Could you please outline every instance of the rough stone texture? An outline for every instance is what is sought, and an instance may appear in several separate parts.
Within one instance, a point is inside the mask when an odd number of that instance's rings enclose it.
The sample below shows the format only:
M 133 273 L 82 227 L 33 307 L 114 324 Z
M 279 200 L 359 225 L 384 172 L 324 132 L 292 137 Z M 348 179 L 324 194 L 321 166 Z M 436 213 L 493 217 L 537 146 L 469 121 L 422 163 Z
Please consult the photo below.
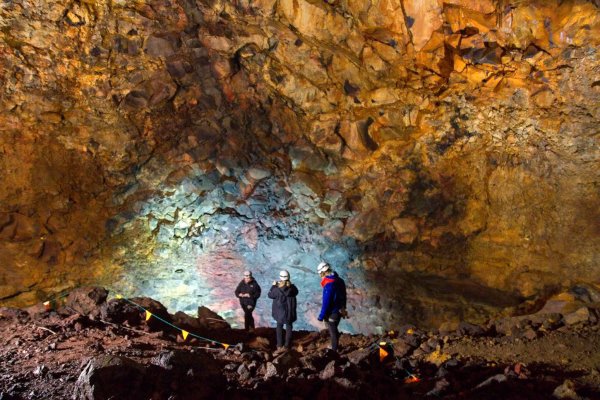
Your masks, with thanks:
M 72 399 L 98 400 L 114 398 L 143 398 L 144 367 L 128 358 L 108 355 L 104 355 L 93 359 L 87 363 L 77 381 L 76 389 Z
M 285 267 L 302 286 L 299 327 L 320 326 L 314 316 L 319 289 L 313 270 L 320 258 L 329 261 L 348 281 L 351 316 L 343 328 L 374 332 L 394 321 L 419 321 L 433 325 L 461 319 L 480 320 L 520 299 L 579 283 L 600 281 L 599 132 L 600 76 L 598 54 L 600 11 L 594 1 L 364 1 L 262 0 L 250 2 L 168 0 L 87 2 L 12 0 L 0 8 L 0 202 L 0 300 L 8 305 L 27 304 L 80 284 L 103 283 L 131 295 L 155 296 L 171 308 L 193 313 L 200 302 L 221 313 L 230 322 L 242 317 L 231 293 L 244 269 L 251 268 L 264 287 Z M 268 306 L 258 302 L 258 324 L 270 322 Z
M 100 306 L 107 300 L 108 292 L 103 287 L 82 287 L 70 292 L 66 300 L 66 306 L 70 308 L 74 311 L 82 315 L 89 315 L 96 316 L 100 315 Z

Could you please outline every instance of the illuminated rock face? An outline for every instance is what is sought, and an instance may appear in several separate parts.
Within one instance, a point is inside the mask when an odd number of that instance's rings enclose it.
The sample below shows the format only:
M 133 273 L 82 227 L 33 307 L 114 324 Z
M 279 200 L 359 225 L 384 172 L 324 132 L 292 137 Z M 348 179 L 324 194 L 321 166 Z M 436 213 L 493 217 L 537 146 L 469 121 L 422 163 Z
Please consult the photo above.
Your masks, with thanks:
M 600 10 L 594 1 L 330 1 L 282 0 L 238 1 L 107 1 L 85 2 L 13 0 L 0 7 L 0 170 L 0 299 L 6 304 L 26 304 L 83 282 L 98 282 L 130 294 L 154 296 L 172 309 L 195 310 L 198 304 L 210 305 L 233 321 L 242 318 L 232 293 L 244 269 L 251 268 L 265 290 L 281 268 L 287 268 L 300 288 L 300 326 L 316 325 L 320 287 L 314 269 L 320 259 L 329 260 L 348 281 L 352 317 L 345 329 L 371 331 L 403 321 L 437 325 L 462 318 L 480 320 L 523 297 L 536 296 L 577 281 L 600 281 L 599 115 L 600 93 Z M 269 324 L 270 304 L 264 297 L 259 304 L 260 323 Z

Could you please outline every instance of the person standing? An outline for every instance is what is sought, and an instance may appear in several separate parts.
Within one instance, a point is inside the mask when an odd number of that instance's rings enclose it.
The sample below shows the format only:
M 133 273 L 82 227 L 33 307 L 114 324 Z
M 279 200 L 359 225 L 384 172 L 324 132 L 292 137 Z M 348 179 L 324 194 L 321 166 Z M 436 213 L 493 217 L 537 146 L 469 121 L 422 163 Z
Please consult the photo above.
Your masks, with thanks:
M 318 321 L 325 321 L 329 331 L 331 342 L 331 349 L 337 351 L 338 347 L 340 332 L 339 334 L 338 326 L 342 317 L 347 317 L 346 306 L 346 288 L 344 280 L 338 276 L 336 272 L 332 270 L 330 265 L 325 262 L 321 262 L 317 267 L 317 271 L 322 279 L 321 284 L 323 291 L 322 307 L 318 317 Z
M 272 310 L 272 315 L 277 323 L 276 328 L 277 344 L 277 348 L 274 354 L 280 354 L 290 349 L 291 345 L 293 324 L 297 318 L 296 310 L 297 304 L 296 297 L 298 293 L 298 289 L 290 280 L 290 276 L 288 271 L 282 270 L 279 275 L 279 281 L 274 281 L 272 286 L 268 294 L 269 298 L 273 299 Z M 283 339 L 283 326 L 286 325 L 285 343 Z
M 253 277 L 251 271 L 245 271 L 243 279 L 238 285 L 235 291 L 235 295 L 239 298 L 240 304 L 244 312 L 244 322 L 245 330 L 249 332 L 253 332 L 255 327 L 254 320 L 252 313 L 256 306 L 256 303 L 261 294 L 261 289 L 259 285 Z

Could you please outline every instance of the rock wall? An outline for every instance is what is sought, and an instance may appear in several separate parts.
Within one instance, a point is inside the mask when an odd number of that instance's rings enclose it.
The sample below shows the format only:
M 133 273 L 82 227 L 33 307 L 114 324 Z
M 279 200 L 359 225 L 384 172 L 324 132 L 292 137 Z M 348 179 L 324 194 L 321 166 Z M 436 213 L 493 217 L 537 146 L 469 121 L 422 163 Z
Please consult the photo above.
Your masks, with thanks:
M 98 282 L 127 293 L 157 297 L 171 308 L 193 310 L 202 302 L 234 321 L 242 316 L 230 294 L 245 268 L 251 268 L 265 289 L 283 267 L 301 287 L 301 326 L 317 325 L 315 317 L 320 288 L 313 268 L 320 259 L 329 260 L 348 281 L 352 315 L 345 329 L 367 331 L 399 320 L 436 325 L 462 318 L 481 320 L 498 310 L 578 282 L 597 282 L 600 278 L 599 118 L 600 90 L 600 6 L 596 1 L 348 0 L 240 0 L 56 1 L 10 0 L 0 6 L 0 170 L 0 302 L 25 305 L 81 283 Z M 268 302 L 263 300 L 258 309 L 262 323 L 270 323 Z

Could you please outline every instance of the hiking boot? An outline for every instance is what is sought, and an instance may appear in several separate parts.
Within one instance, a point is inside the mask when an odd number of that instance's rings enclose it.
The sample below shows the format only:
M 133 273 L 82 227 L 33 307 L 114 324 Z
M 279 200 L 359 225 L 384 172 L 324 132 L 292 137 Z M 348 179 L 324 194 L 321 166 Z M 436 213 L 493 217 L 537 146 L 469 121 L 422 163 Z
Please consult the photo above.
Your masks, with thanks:
M 287 352 L 288 349 L 285 347 L 278 347 L 273 353 L 274 356 L 277 356 L 286 352 Z

